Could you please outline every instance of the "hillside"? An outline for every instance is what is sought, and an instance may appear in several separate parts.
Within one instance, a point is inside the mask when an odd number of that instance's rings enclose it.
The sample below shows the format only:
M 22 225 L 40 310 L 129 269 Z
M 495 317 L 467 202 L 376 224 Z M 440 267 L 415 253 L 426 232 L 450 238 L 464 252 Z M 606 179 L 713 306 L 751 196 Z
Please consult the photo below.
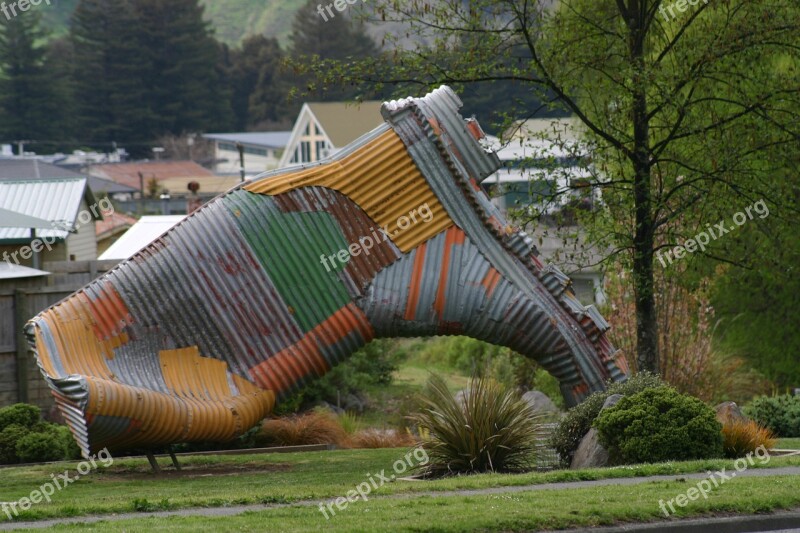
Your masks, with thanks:
M 291 22 L 296 11 L 304 2 L 304 0 L 226 0 L 204 0 L 207 18 L 213 23 L 219 39 L 229 44 L 237 44 L 244 36 L 261 33 L 279 38 L 284 44 L 291 30 Z M 70 16 L 79 0 L 52 0 L 50 8 L 44 4 L 39 7 L 45 21 L 57 36 L 66 32 Z

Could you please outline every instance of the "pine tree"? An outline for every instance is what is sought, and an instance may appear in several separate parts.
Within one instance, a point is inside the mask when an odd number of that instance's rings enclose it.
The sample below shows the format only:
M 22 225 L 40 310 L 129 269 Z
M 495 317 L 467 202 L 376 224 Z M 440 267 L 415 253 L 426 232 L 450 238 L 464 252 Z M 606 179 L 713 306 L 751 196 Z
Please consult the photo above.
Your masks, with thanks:
M 142 50 L 138 33 L 139 19 L 128 0 L 81 0 L 73 14 L 70 36 L 74 47 L 75 69 L 75 91 L 78 137 L 82 144 L 93 144 L 107 147 L 113 142 L 121 143 L 132 153 L 139 155 L 146 153 L 148 144 L 153 138 L 154 117 L 148 101 L 147 88 L 145 82 L 150 71 L 147 54 Z
M 149 70 L 146 81 L 150 105 L 156 117 L 156 131 L 160 134 L 170 133 L 175 134 L 228 129 L 232 122 L 232 112 L 219 69 L 220 47 L 208 22 L 203 19 L 203 8 L 197 0 L 132 0 L 138 20 L 139 39 L 144 61 Z
M 31 11 L 22 16 L 10 18 L 0 17 L 0 112 L 0 137 L 7 142 L 18 140 L 52 142 L 63 138 L 63 99 L 62 86 L 51 73 L 46 62 L 47 47 L 42 44 L 47 35 L 40 27 L 41 15 L 36 11 Z
M 330 17 L 326 11 L 324 18 L 318 11 L 319 1 L 309 0 L 296 14 L 292 27 L 290 55 L 296 60 L 315 56 L 323 60 L 364 59 L 378 55 L 378 47 L 371 37 L 367 34 L 364 25 L 355 21 L 344 12 L 333 10 L 334 16 Z M 322 100 L 339 100 L 353 98 L 357 93 L 349 88 L 338 86 L 315 86 L 310 83 L 311 77 L 296 77 L 293 81 L 303 89 L 320 96 Z

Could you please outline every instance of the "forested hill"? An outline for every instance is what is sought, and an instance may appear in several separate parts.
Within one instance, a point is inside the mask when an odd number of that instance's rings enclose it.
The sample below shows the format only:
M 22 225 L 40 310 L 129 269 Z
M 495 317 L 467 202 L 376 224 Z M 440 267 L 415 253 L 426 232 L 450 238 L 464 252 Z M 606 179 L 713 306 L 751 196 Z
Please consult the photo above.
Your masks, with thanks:
M 296 11 L 303 4 L 303 0 L 203 0 L 206 12 L 206 18 L 212 22 L 216 31 L 217 38 L 231 45 L 238 44 L 245 35 L 263 34 L 269 37 L 276 37 L 284 43 L 291 29 L 291 21 Z M 46 24 L 57 34 L 65 32 L 71 15 L 79 0 L 51 0 L 51 7 L 43 3 L 39 6 Z

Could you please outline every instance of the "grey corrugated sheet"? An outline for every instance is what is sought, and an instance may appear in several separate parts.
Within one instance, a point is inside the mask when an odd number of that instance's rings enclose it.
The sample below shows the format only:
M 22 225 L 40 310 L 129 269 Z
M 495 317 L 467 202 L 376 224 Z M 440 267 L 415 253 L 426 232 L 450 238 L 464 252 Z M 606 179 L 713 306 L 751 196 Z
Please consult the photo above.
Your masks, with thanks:
M 61 223 L 71 227 L 75 224 L 87 186 L 87 178 L 68 178 L 64 179 L 24 181 L 0 181 L 0 207 L 53 222 L 53 227 L 60 227 Z M 30 228 L 0 228 L 0 241 L 21 240 L 30 239 Z M 38 229 L 36 236 L 63 239 L 69 236 L 68 232 L 60 229 Z

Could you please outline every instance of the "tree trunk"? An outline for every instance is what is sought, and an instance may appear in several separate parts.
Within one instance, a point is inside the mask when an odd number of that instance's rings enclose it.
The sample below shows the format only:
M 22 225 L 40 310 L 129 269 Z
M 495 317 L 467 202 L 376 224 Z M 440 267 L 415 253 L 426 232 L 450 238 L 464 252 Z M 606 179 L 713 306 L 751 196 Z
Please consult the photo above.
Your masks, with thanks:
M 658 328 L 654 294 L 654 285 L 653 254 L 655 235 L 655 224 L 652 211 L 651 168 L 649 138 L 648 104 L 646 91 L 644 59 L 644 44 L 645 40 L 644 15 L 636 11 L 644 10 L 643 3 L 631 2 L 631 13 L 628 21 L 630 58 L 635 72 L 632 91 L 633 103 L 632 113 L 634 150 L 631 158 L 634 171 L 634 189 L 635 227 L 633 273 L 636 301 L 637 335 L 637 370 L 647 370 L 655 373 L 659 373 Z

